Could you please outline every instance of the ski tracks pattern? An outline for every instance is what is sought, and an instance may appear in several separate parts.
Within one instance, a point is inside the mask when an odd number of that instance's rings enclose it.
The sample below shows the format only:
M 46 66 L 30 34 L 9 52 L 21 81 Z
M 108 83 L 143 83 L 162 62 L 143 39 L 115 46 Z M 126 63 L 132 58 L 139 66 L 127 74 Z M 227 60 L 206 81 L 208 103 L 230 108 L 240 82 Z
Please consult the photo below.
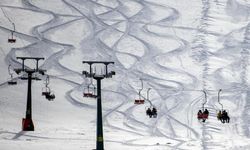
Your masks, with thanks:
M 124 139 L 106 140 L 108 141 L 123 144 L 127 146 L 155 146 L 156 143 L 142 144 L 136 142 L 146 137 L 152 137 L 156 136 L 174 141 L 172 144 L 160 143 L 172 149 L 180 149 L 187 142 L 185 138 L 200 140 L 202 149 L 219 148 L 223 146 L 215 142 L 213 134 L 222 130 L 215 122 L 210 121 L 206 124 L 200 124 L 202 130 L 198 131 L 192 127 L 194 116 L 193 111 L 202 100 L 201 95 L 194 100 L 190 100 L 190 95 L 184 93 L 181 89 L 201 87 L 200 88 L 207 90 L 216 88 L 211 81 L 211 76 L 219 72 L 214 71 L 210 63 L 210 57 L 217 51 L 216 47 L 211 47 L 209 40 L 216 39 L 219 33 L 210 29 L 213 26 L 214 8 L 223 10 L 226 5 L 224 1 L 218 2 L 219 1 L 202 0 L 199 26 L 196 28 L 173 26 L 174 22 L 181 18 L 182 14 L 178 9 L 164 4 L 148 0 L 114 0 L 110 1 L 86 0 L 61 0 L 60 2 L 78 14 L 61 14 L 42 8 L 28 0 L 23 0 L 22 2 L 26 9 L 42 13 L 53 17 L 45 23 L 32 28 L 32 38 L 35 42 L 18 50 L 31 55 L 38 54 L 43 54 L 47 59 L 41 67 L 50 70 L 55 70 L 61 74 L 70 74 L 75 77 L 80 78 L 84 81 L 83 84 L 87 82 L 80 73 L 73 68 L 67 66 L 63 60 L 72 55 L 78 55 L 87 60 L 113 60 L 116 64 L 114 68 L 120 78 L 116 78 L 112 81 L 112 88 L 103 88 L 104 117 L 103 115 L 105 128 L 134 135 L 136 135 L 136 139 Z M 51 32 L 55 32 L 80 20 L 85 20 L 85 25 L 91 32 L 77 43 L 65 43 L 58 41 L 54 41 L 50 37 Z M 152 100 L 153 105 L 157 107 L 159 114 L 157 119 L 150 120 L 145 117 L 145 107 L 149 106 L 149 103 L 144 104 L 147 106 L 137 106 L 133 105 L 133 100 L 137 94 L 138 86 L 136 85 L 141 77 L 146 83 L 146 87 L 151 87 L 154 92 L 154 96 Z M 66 77 L 61 77 L 52 74 L 53 78 L 59 79 L 63 82 L 75 86 L 66 93 L 65 97 L 73 106 L 94 109 L 96 108 L 76 98 L 72 94 L 81 90 L 82 82 L 76 81 Z M 196 64 L 197 61 L 201 65 L 202 70 L 201 79 L 186 69 L 182 58 L 191 47 L 191 56 Z M 174 33 L 158 32 L 152 29 L 157 28 L 196 31 L 193 41 L 188 41 Z M 248 49 L 244 48 L 242 51 L 243 72 L 242 73 L 242 83 L 247 83 Z M 14 61 L 16 49 L 12 49 L 5 60 L 20 65 Z M 249 130 L 247 127 L 250 121 L 245 117 L 245 132 L 248 136 Z M 179 66 L 175 66 L 165 63 L 169 59 L 173 59 Z M 42 49 L 39 47 L 50 49 L 42 52 L 34 52 L 29 49 Z M 249 104 L 246 100 L 244 117 L 248 115 Z M 245 36 L 245 43 L 248 43 L 249 30 L 247 25 Z M 183 136 L 183 132 L 178 131 L 177 126 L 186 130 L 187 134 Z M 188 111 L 187 115 L 184 117 L 179 114 Z M 189 106 L 185 106 L 183 102 L 188 100 Z M 109 102 L 109 99 L 115 99 L 113 103 Z M 212 101 L 208 103 L 212 106 L 215 103 Z M 166 43 L 172 43 L 170 47 Z M 112 120 L 115 118 L 117 123 Z M 210 118 L 214 119 L 215 115 Z M 199 83 L 200 79 L 203 83 Z M 112 93 L 112 97 L 108 96 Z

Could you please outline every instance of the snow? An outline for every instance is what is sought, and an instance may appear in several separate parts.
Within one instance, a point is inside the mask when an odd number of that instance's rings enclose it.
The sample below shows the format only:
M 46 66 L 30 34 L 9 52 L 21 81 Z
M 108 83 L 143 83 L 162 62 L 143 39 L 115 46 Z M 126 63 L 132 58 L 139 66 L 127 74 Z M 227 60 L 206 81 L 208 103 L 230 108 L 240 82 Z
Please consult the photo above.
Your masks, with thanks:
M 83 98 L 83 93 L 91 82 L 82 75 L 82 71 L 88 69 L 87 65 L 82 64 L 83 60 L 115 61 L 115 65 L 110 65 L 110 70 L 116 71 L 114 78 L 102 80 L 102 93 L 104 136 L 105 149 L 112 150 L 164 150 L 173 149 L 198 150 L 202 149 L 227 150 L 245 150 L 250 149 L 250 111 L 249 86 L 250 82 L 249 61 L 250 26 L 249 21 L 250 3 L 246 0 L 178 0 L 172 1 L 160 0 L 24 0 L 0 0 L 0 70 L 2 74 L 0 80 L 0 148 L 6 150 L 56 150 L 66 150 L 95 149 L 96 139 L 96 98 Z M 45 81 L 32 81 L 32 89 L 33 121 L 35 125 L 35 132 L 21 132 L 21 118 L 25 117 L 27 86 L 27 82 L 19 79 L 17 85 L 11 86 L 6 83 L 10 78 L 7 70 L 10 63 L 13 68 L 21 67 L 21 61 L 16 61 L 15 56 L 24 56 L 45 57 L 45 61 L 40 61 L 39 68 L 46 69 L 51 78 L 49 86 L 56 96 L 55 101 L 47 101 L 41 94 Z M 231 120 L 229 124 L 223 124 L 216 119 L 216 114 L 221 108 L 217 97 L 218 89 L 222 89 L 220 101 L 229 113 Z M 210 112 L 209 119 L 204 123 L 199 122 L 196 117 L 196 113 L 201 108 L 204 101 L 203 89 L 207 91 L 207 102 L 205 106 Z M 138 90 L 142 87 L 139 79 L 143 79 L 144 87 L 141 93 L 142 97 L 146 98 L 147 88 L 152 88 L 149 94 L 150 101 L 146 100 L 144 105 L 135 105 L 133 100 L 138 98 Z M 158 109 L 158 118 L 149 118 L 144 112 L 151 104 Z M 6 43 L 13 29 L 12 23 L 15 23 L 16 31 L 13 36 L 18 40 L 15 44 Z M 35 61 L 27 61 L 27 67 L 35 68 Z M 96 66 L 97 73 L 102 73 L 100 66 Z

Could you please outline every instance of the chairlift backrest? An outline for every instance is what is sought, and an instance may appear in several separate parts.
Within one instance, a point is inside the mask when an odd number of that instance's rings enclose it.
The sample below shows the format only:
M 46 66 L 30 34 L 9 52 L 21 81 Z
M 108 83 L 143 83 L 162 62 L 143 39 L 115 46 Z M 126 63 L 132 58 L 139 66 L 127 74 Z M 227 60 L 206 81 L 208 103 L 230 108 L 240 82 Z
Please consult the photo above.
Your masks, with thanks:
M 11 34 L 11 38 L 8 38 L 8 42 L 11 43 L 15 43 L 16 41 L 16 39 L 14 37 L 14 31 L 12 31 Z

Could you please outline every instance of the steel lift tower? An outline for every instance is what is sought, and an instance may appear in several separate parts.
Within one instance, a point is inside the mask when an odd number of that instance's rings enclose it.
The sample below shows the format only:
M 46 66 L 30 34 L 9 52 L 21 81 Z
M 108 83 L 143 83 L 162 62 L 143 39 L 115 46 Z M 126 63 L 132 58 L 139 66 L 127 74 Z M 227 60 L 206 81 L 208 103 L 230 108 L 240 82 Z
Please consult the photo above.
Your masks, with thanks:
M 22 61 L 22 68 L 14 69 L 14 71 L 18 74 L 20 74 L 22 72 L 26 74 L 28 76 L 23 76 L 19 78 L 22 80 L 28 80 L 27 98 L 26 115 L 26 117 L 22 119 L 22 130 L 25 131 L 34 131 L 34 125 L 32 119 L 32 97 L 31 92 L 32 86 L 31 88 L 32 80 L 42 80 L 37 77 L 33 77 L 33 73 L 38 73 L 42 75 L 44 75 L 46 70 L 43 70 L 38 68 L 38 64 L 39 60 L 44 60 L 44 58 L 38 57 L 17 57 L 17 59 L 21 59 Z M 25 68 L 25 60 L 29 60 L 28 59 L 32 60 L 36 60 L 36 67 L 35 69 L 31 69 Z
M 96 150 L 104 150 L 103 129 L 102 116 L 102 111 L 101 94 L 101 80 L 105 78 L 112 78 L 113 75 L 115 75 L 115 72 L 113 71 L 108 72 L 108 65 L 110 64 L 114 64 L 114 62 L 95 61 L 83 61 L 83 64 L 87 63 L 88 64 L 90 68 L 89 67 L 89 72 L 85 71 L 82 72 L 83 75 L 88 78 L 94 78 L 97 82 L 97 127 L 96 144 Z M 94 64 L 101 64 L 105 65 L 105 73 L 101 74 L 97 74 L 92 71 L 92 65 Z

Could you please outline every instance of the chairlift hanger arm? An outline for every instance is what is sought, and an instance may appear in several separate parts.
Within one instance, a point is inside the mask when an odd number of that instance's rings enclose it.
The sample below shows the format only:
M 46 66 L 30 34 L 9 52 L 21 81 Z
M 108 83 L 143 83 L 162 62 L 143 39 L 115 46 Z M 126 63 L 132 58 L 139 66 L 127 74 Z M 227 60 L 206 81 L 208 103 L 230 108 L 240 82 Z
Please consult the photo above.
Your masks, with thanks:
M 11 68 L 11 64 L 9 64 L 8 69 L 9 76 L 10 74 L 12 76 L 14 74 L 10 72 Z
M 152 88 L 148 88 L 147 93 L 147 100 L 149 100 L 149 92 L 151 89 Z
M 202 90 L 204 94 L 205 98 L 204 104 L 203 102 L 202 104 L 203 112 L 204 110 L 204 106 L 207 102 L 207 95 L 205 90 Z
M 152 88 L 148 88 L 147 93 L 147 100 L 150 104 L 150 106 L 153 106 L 152 102 L 149 100 L 149 92 L 151 89 Z
M 15 30 L 15 25 L 12 21 L 13 28 L 13 32 L 15 32 L 16 28 Z
M 221 88 L 218 92 L 218 102 L 221 106 L 223 111 L 223 105 L 220 101 L 220 94 L 222 91 L 222 90 Z
M 143 89 L 143 81 L 144 80 L 140 79 L 141 83 L 141 87 L 142 87 L 139 91 L 139 98 L 141 98 L 141 92 Z

